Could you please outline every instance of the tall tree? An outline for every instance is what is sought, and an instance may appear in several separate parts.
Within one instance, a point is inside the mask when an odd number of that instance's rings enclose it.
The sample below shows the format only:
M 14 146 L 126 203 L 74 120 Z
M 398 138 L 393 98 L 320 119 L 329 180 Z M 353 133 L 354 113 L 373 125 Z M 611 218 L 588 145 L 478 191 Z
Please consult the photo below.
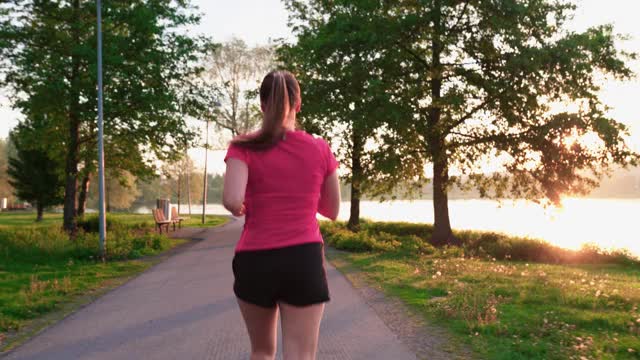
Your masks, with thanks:
M 185 153 L 181 159 L 174 161 L 165 163 L 163 167 L 163 173 L 166 179 L 167 184 L 169 188 L 167 192 L 169 194 L 177 199 L 177 205 L 178 211 L 180 214 L 182 201 L 186 198 L 189 200 L 189 209 L 190 207 L 191 193 L 189 190 L 191 186 L 191 180 L 194 169 L 194 164 L 192 159 Z
M 395 132 L 404 127 L 416 133 L 408 138 L 410 151 L 397 154 L 402 157 L 416 152 L 428 159 L 433 172 L 434 244 L 455 243 L 450 224 L 447 191 L 454 181 L 465 187 L 477 187 L 484 196 L 515 197 L 558 203 L 562 195 L 583 194 L 593 188 L 613 164 L 626 165 L 637 162 L 639 155 L 628 148 L 624 139 L 628 132 L 626 126 L 606 116 L 606 107 L 598 97 L 600 76 L 624 80 L 634 75 L 625 61 L 636 56 L 618 50 L 615 45 L 617 36 L 610 25 L 593 27 L 583 32 L 568 31 L 564 25 L 576 7 L 567 1 L 533 0 L 477 1 L 445 0 L 376 2 L 358 1 L 288 1 L 297 31 L 302 32 L 326 26 L 340 29 L 351 40 L 359 39 L 371 57 L 333 58 L 342 62 L 365 61 L 374 65 L 373 79 L 379 79 L 391 101 L 404 107 L 410 114 L 390 123 Z M 488 159 L 502 161 L 496 172 L 488 173 L 478 165 Z M 450 178 L 450 168 L 459 169 L 470 181 L 462 185 L 462 177 Z M 326 73 L 325 78 L 329 81 L 336 73 Z M 559 105 L 564 105 L 560 111 L 552 110 Z M 397 142 L 386 146 L 398 147 Z
M 274 47 L 270 45 L 250 47 L 242 40 L 237 38 L 233 38 L 222 45 L 209 58 L 206 75 L 208 81 L 219 90 L 218 97 L 221 107 L 210 120 L 214 122 L 219 130 L 228 130 L 232 136 L 247 132 L 255 127 L 261 121 L 260 105 L 257 99 L 257 94 L 256 90 L 259 86 L 261 80 L 274 65 Z
M 297 38 L 296 44 L 281 46 L 278 51 L 279 58 L 287 68 L 295 72 L 301 84 L 303 104 L 300 120 L 305 130 L 332 138 L 342 146 L 337 148 L 340 161 L 350 171 L 346 180 L 350 186 L 350 215 L 347 226 L 354 231 L 359 229 L 360 200 L 365 194 L 383 198 L 397 185 L 403 183 L 419 183 L 423 178 L 424 157 L 418 152 L 411 151 L 408 146 L 417 141 L 411 126 L 397 126 L 394 122 L 413 116 L 399 100 L 388 80 L 380 76 L 386 67 L 392 66 L 386 58 L 379 57 L 380 50 L 376 43 L 377 24 L 371 21 L 368 8 L 319 1 L 306 3 L 288 1 L 288 5 Z M 409 194 L 418 187 L 404 187 Z
M 195 15 L 189 1 L 134 0 L 105 2 L 103 10 L 105 118 L 105 161 L 134 174 L 154 172 L 154 159 L 161 160 L 178 157 L 181 145 L 189 142 L 194 135 L 186 126 L 178 105 L 182 92 L 202 72 L 201 59 L 212 47 L 207 39 L 190 37 L 182 28 L 199 23 L 200 17 Z M 0 81 L 13 91 L 12 105 L 28 117 L 46 114 L 59 133 L 49 141 L 52 147 L 64 144 L 65 174 L 66 179 L 64 221 L 65 230 L 75 229 L 76 202 L 79 165 L 84 160 L 83 169 L 90 169 L 92 157 L 84 154 L 95 153 L 97 109 L 96 98 L 96 56 L 95 3 L 77 0 L 49 2 L 12 0 L 4 2 L 0 14 L 0 55 L 4 60 Z
M 126 210 L 131 208 L 137 198 L 142 194 L 138 187 L 136 177 L 127 172 L 113 173 L 111 171 L 107 171 L 105 175 L 105 199 L 106 211 L 111 212 L 114 210 Z M 97 207 L 98 197 L 98 193 L 97 184 L 93 183 L 90 190 L 89 203 Z
M 61 204 L 63 200 L 64 188 L 59 164 L 56 164 L 56 159 L 51 157 L 47 151 L 40 147 L 32 147 L 28 140 L 23 142 L 23 138 L 34 138 L 33 132 L 40 130 L 30 124 L 21 124 L 9 134 L 16 149 L 16 156 L 9 159 L 8 175 L 10 184 L 15 190 L 15 195 L 19 198 L 34 204 L 37 210 L 37 221 L 42 221 L 44 209 L 50 206 Z

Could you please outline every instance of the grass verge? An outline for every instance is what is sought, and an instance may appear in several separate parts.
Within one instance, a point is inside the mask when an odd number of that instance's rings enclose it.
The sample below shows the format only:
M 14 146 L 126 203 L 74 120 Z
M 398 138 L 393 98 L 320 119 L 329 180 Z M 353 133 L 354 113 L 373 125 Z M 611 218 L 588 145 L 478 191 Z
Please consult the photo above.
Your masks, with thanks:
M 91 215 L 79 221 L 79 231 L 75 239 L 71 240 L 61 229 L 61 214 L 46 214 L 44 222 L 33 224 L 34 214 L 25 213 L 17 214 L 0 214 L 0 351 L 5 351 L 16 346 L 31 335 L 60 317 L 148 268 L 159 260 L 159 255 L 188 241 L 181 239 L 173 239 L 153 232 L 154 223 L 149 215 L 117 214 L 108 216 L 107 262 L 99 261 L 99 242 L 97 232 L 97 218 Z M 207 226 L 216 226 L 227 221 L 226 217 L 208 216 Z
M 480 357 L 494 359 L 638 359 L 640 351 L 640 267 L 637 260 L 622 253 L 609 253 L 590 248 L 572 252 L 535 240 L 515 238 L 493 233 L 461 232 L 457 234 L 464 243 L 463 247 L 434 248 L 427 242 L 432 228 L 427 225 L 399 223 L 373 223 L 365 222 L 360 233 L 352 234 L 345 229 L 343 223 L 321 224 L 325 240 L 331 245 L 352 252 L 336 254 L 338 268 L 353 267 L 361 271 L 370 282 L 390 295 L 400 299 L 430 321 L 443 327 L 471 346 Z

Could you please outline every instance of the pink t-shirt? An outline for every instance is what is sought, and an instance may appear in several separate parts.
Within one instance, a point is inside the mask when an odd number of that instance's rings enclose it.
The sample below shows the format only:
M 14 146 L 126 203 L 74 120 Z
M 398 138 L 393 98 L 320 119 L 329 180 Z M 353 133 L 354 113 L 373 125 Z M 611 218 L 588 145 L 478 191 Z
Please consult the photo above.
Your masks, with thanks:
M 307 243 L 323 242 L 316 216 L 320 197 L 321 188 L 325 178 L 337 168 L 338 164 L 329 146 L 323 139 L 314 137 L 303 131 L 288 131 L 284 140 L 279 141 L 274 147 L 264 151 L 254 151 L 231 144 L 224 160 L 232 157 L 244 161 L 248 167 L 248 179 L 245 198 L 245 225 L 239 242 L 235 251 L 262 250 L 279 248 Z

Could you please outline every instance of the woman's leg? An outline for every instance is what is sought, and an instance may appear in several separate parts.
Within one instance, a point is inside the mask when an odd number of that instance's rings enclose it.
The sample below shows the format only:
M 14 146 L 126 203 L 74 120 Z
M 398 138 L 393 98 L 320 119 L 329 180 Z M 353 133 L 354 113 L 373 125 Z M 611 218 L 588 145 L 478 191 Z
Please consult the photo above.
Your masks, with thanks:
M 252 349 L 251 360 L 271 360 L 275 358 L 277 343 L 277 329 L 278 307 L 271 308 L 267 308 L 251 304 L 241 300 L 237 299 L 244 320 L 249 334 Z
M 314 360 L 316 355 L 320 323 L 322 318 L 324 307 L 324 303 L 301 307 L 294 306 L 284 303 L 279 303 L 280 308 L 283 337 L 283 350 L 284 360 Z

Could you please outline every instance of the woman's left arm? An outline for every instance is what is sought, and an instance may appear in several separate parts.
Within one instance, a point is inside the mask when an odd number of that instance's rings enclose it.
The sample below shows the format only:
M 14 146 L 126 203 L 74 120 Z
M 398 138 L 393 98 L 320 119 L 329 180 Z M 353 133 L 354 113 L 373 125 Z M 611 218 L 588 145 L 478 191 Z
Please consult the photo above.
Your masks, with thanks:
M 226 163 L 226 172 L 224 177 L 223 200 L 223 206 L 235 216 L 242 216 L 245 212 L 244 202 L 246 189 L 248 178 L 248 166 L 244 161 L 234 158 L 229 158 Z

